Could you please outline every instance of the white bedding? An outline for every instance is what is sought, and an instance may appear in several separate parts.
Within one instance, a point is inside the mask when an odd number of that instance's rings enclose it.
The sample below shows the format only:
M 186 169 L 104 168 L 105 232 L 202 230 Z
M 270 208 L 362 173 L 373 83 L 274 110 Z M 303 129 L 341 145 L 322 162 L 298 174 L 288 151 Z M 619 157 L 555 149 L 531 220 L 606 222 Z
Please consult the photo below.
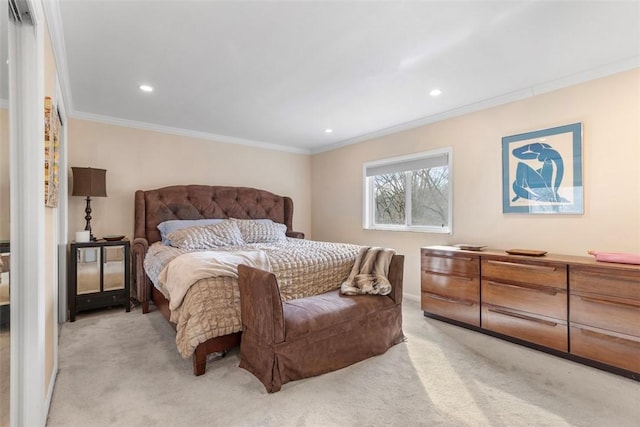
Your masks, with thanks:
M 257 250 L 246 250 L 242 251 L 201 251 L 182 254 L 172 260 L 160 273 L 158 280 L 162 287 L 167 290 L 169 297 L 169 308 L 175 311 L 181 304 L 188 289 L 199 280 L 216 277 L 238 277 L 237 267 L 241 264 L 269 271 L 271 270 L 269 259 L 263 251 Z

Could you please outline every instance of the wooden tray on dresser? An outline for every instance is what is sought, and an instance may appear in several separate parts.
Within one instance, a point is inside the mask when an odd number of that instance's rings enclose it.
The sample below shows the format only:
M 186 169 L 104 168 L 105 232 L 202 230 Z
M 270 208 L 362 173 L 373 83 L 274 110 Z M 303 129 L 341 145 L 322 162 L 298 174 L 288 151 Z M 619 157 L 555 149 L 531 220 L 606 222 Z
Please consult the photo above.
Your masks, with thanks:
M 521 249 L 508 249 L 510 250 L 505 250 L 505 252 L 511 255 L 515 255 L 534 256 L 543 256 L 548 252 L 546 251 L 537 250 Z

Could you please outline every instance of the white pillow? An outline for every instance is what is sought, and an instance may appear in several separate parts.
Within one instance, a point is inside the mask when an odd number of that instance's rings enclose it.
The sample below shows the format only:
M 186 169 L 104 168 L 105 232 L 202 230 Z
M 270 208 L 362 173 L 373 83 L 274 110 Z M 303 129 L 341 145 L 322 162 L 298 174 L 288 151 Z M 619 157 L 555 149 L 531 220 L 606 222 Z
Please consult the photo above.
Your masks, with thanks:
M 169 220 L 158 224 L 157 228 L 161 234 L 162 243 L 165 245 L 171 245 L 171 241 L 167 237 L 170 233 L 177 230 L 195 226 L 201 226 L 206 225 L 217 224 L 226 220 L 224 219 L 198 219 L 194 220 Z
M 170 241 L 172 246 L 185 249 L 213 249 L 218 247 L 231 246 L 239 246 L 245 244 L 240 230 L 235 222 L 229 221 L 226 221 L 215 224 L 189 227 L 180 229 L 172 232 L 167 236 Z
M 242 235 L 243 240 L 247 243 L 268 243 L 286 240 L 286 225 L 274 222 L 268 219 L 249 220 L 239 219 L 232 219 L 233 222 L 237 223 Z

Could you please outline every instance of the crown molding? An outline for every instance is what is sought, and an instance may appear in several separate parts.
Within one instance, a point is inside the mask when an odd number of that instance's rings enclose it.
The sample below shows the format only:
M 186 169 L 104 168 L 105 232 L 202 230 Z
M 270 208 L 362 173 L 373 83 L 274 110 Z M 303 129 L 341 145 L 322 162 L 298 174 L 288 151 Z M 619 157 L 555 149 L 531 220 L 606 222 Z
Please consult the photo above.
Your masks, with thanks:
M 550 92 L 575 85 L 633 69 L 640 68 L 640 56 L 635 56 L 626 59 L 567 76 L 544 83 L 542 83 L 532 87 L 533 96 Z
M 55 59 L 58 82 L 65 105 L 68 111 L 73 111 L 73 106 L 68 65 L 62 21 L 59 6 L 59 0 L 43 1 L 44 13 L 49 33 L 53 54 Z
M 450 110 L 444 112 L 379 130 L 352 138 L 336 143 L 311 149 L 311 155 L 334 150 L 358 143 L 378 138 L 403 131 L 409 130 L 448 119 L 483 110 L 528 98 L 564 88 L 640 67 L 640 55 L 626 59 L 543 83 L 496 97 Z
M 438 122 L 532 97 L 582 83 L 640 67 L 640 55 L 627 59 L 536 85 L 530 87 L 426 117 L 386 128 L 332 144 L 315 147 L 308 149 L 240 138 L 160 125 L 74 111 L 69 117 L 97 122 L 202 139 L 225 143 L 244 145 L 259 148 L 302 154 L 316 154 L 334 150 L 400 132 L 413 129 Z
M 96 122 L 113 125 L 139 129 L 174 135 L 183 136 L 229 144 L 243 145 L 252 147 L 293 153 L 298 154 L 311 154 L 310 150 L 301 148 L 264 142 L 205 132 L 173 127 L 154 124 L 94 114 L 75 111 L 70 115 L 71 118 Z
M 471 104 L 419 119 L 382 129 L 333 144 L 325 146 L 312 150 L 312 154 L 316 154 L 371 140 L 404 131 L 413 129 L 467 114 L 523 99 L 532 96 L 530 90 L 522 90 L 497 97 Z

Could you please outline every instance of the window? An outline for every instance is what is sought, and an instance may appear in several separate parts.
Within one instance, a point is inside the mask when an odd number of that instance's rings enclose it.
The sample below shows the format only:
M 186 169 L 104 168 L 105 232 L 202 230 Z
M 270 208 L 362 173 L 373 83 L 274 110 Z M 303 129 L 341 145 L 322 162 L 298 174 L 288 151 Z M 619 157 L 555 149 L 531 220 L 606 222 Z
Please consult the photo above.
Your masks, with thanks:
M 369 229 L 397 230 L 451 233 L 452 227 L 452 150 L 448 148 L 366 163 L 364 167 L 365 192 L 364 203 L 364 228 Z

